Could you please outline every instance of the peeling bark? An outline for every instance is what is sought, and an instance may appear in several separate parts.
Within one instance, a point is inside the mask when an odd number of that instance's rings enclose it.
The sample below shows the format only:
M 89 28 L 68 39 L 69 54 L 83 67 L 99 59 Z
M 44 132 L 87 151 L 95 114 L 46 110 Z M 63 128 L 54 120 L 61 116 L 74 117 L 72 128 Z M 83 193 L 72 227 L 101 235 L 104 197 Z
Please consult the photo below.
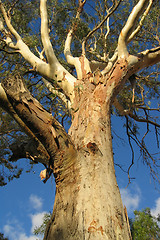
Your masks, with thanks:
M 42 146 L 39 150 L 43 151 L 43 147 L 45 149 L 46 157 L 43 163 L 46 165 L 49 171 L 52 170 L 56 175 L 56 171 L 54 167 L 54 162 L 57 159 L 67 158 L 70 153 L 71 155 L 75 153 L 74 147 L 69 137 L 63 128 L 55 118 L 42 107 L 38 101 L 34 98 L 32 96 L 25 86 L 22 79 L 19 75 L 11 76 L 6 79 L 2 81 L 2 85 L 12 106 L 14 110 L 20 118 L 31 131 L 35 137 L 39 140 Z

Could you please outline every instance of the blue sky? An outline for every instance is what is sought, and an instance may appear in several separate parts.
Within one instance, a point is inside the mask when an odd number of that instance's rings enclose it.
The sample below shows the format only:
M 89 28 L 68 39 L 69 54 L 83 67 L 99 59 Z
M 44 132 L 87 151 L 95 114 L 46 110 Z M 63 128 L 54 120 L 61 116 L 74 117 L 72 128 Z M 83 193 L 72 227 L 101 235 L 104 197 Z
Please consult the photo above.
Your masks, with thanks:
M 14 180 L 4 187 L 0 187 L 0 232 L 3 232 L 5 236 L 9 236 L 9 240 L 40 240 L 43 238 L 33 235 L 33 230 L 35 226 L 39 226 L 42 222 L 43 214 L 52 210 L 54 201 L 55 187 L 54 179 L 52 178 L 45 184 L 40 180 L 39 173 L 43 169 L 43 165 L 36 165 L 31 173 L 24 173 L 20 178 Z M 160 213 L 160 194 L 156 189 L 153 181 L 149 174 L 149 170 L 144 166 L 140 160 L 136 161 L 139 157 L 139 154 L 136 148 L 135 161 L 135 166 L 131 170 L 131 177 L 137 178 L 126 188 L 128 181 L 127 175 L 116 166 L 116 174 L 122 197 L 123 203 L 127 208 L 129 217 L 133 217 L 133 212 L 135 209 L 140 210 L 146 207 L 150 207 L 153 215 Z M 129 166 L 131 159 L 131 153 L 126 141 L 123 142 L 113 138 L 114 140 L 113 149 L 115 153 L 114 157 L 116 162 L 120 161 L 125 166 Z M 114 119 L 112 124 L 116 129 L 117 134 L 123 135 L 122 123 L 119 117 L 118 121 Z M 20 160 L 20 164 L 26 164 L 26 160 Z

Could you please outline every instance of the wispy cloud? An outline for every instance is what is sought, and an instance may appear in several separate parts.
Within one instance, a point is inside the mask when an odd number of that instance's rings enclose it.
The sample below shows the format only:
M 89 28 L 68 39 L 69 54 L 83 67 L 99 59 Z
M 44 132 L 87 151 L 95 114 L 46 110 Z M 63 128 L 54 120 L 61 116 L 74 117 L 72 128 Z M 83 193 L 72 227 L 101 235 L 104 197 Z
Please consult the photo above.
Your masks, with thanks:
M 33 195 L 30 195 L 29 201 L 32 207 L 33 208 L 38 211 L 40 211 L 42 208 L 43 202 L 42 198 L 41 198 L 36 195 L 32 194 Z
M 151 210 L 151 214 L 156 217 L 158 216 L 159 213 L 160 215 L 160 197 L 155 201 L 155 205 Z
M 139 205 L 141 197 L 141 192 L 138 186 L 135 186 L 131 191 L 129 188 L 125 189 L 125 188 L 120 189 L 122 199 L 123 203 L 123 205 L 125 205 L 127 209 L 127 212 L 130 213 L 137 209 Z
M 34 235 L 32 234 L 29 236 L 27 236 L 24 230 L 21 226 L 21 223 L 16 220 L 13 222 L 12 220 L 12 223 L 10 222 L 7 223 L 3 228 L 4 235 L 8 237 L 11 240 L 34 240 L 36 239 Z
M 37 238 L 34 234 L 33 236 L 33 231 L 37 225 L 38 228 L 42 223 L 43 221 L 43 217 L 46 212 L 42 211 L 43 204 L 43 200 L 36 195 L 32 194 L 29 198 L 29 202 L 32 208 L 32 210 L 35 209 L 37 213 L 33 214 L 29 214 L 29 219 L 27 220 L 31 221 L 31 227 L 30 232 L 31 233 L 27 234 L 25 229 L 23 228 L 23 224 L 26 224 L 22 222 L 14 218 L 14 220 L 11 215 L 10 218 L 5 225 L 4 225 L 2 230 L 5 236 L 6 236 L 11 240 L 36 240 Z M 38 240 L 44 239 L 42 238 L 44 237 L 39 237 L 38 235 Z

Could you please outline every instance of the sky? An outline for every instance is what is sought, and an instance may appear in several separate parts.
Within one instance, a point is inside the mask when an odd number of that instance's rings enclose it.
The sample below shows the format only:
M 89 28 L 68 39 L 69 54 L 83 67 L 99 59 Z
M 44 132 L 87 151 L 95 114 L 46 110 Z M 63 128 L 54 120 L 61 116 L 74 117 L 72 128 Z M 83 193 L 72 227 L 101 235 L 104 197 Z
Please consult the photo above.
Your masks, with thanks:
M 0 231 L 11 240 L 42 240 L 41 236 L 36 237 L 33 233 L 34 228 L 41 225 L 44 213 L 52 212 L 55 194 L 55 185 L 53 177 L 45 184 L 41 181 L 39 176 L 40 172 L 43 168 L 43 165 L 38 165 L 38 163 L 30 173 L 23 173 L 19 179 L 15 179 L 5 186 L 0 188 Z M 133 213 L 134 210 L 141 210 L 147 207 L 151 208 L 151 212 L 155 217 L 160 211 L 160 194 L 149 174 L 149 170 L 144 166 L 140 160 L 137 159 L 140 157 L 136 148 L 135 157 L 135 165 L 131 170 L 131 177 L 135 178 L 127 188 L 128 181 L 128 177 L 120 168 L 116 167 L 116 172 L 117 180 L 120 190 L 123 202 L 127 209 L 129 217 L 133 218 L 134 214 Z M 131 163 L 131 152 L 126 142 L 117 140 L 113 134 L 113 149 L 115 162 L 120 161 L 124 167 Z M 123 135 L 122 123 L 120 119 L 113 119 L 112 124 L 117 134 Z M 20 160 L 20 164 L 23 164 L 23 160 Z

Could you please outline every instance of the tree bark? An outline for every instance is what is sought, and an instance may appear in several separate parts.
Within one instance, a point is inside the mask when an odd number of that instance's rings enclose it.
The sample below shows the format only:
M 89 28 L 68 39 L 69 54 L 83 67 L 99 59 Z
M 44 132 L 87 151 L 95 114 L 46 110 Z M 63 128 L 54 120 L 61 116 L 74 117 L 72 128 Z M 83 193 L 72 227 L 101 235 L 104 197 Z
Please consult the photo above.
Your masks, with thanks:
M 71 159 L 63 161 L 63 170 L 62 170 L 60 161 L 55 163 L 55 169 L 61 169 L 62 171 L 56 171 L 56 194 L 53 214 L 45 232 L 44 240 L 58 239 L 63 240 L 83 239 L 87 240 L 91 239 L 95 240 L 100 239 L 108 240 L 115 239 L 124 240 L 131 239 L 130 230 L 126 217 L 115 175 L 112 147 L 112 142 L 110 116 L 110 102 L 106 103 L 106 95 L 107 93 L 105 85 L 100 85 L 96 86 L 91 83 L 84 83 L 84 85 L 82 80 L 77 86 L 76 99 L 75 105 L 77 108 L 73 115 L 73 121 L 69 133 L 74 144 L 77 150 L 77 154 Z M 79 85 L 81 89 L 77 89 Z
M 9 101 L 15 111 L 24 123 L 31 131 L 35 138 L 39 140 L 42 145 L 41 151 L 44 150 L 46 157 L 44 163 L 47 169 L 49 175 L 51 170 L 54 174 L 56 183 L 56 194 L 53 212 L 51 219 L 46 229 L 44 240 L 64 240 L 79 239 L 92 240 L 102 239 L 106 240 L 121 239 L 126 240 L 131 239 L 130 234 L 130 230 L 123 206 L 115 175 L 112 147 L 111 125 L 110 120 L 110 107 L 115 95 L 119 92 L 122 86 L 130 73 L 126 60 L 122 59 L 117 61 L 111 74 L 105 77 L 98 75 L 94 76 L 94 82 L 92 74 L 89 78 L 77 80 L 75 87 L 75 98 L 72 115 L 72 124 L 68 135 L 64 130 L 62 126 L 44 109 L 36 99 L 34 99 L 24 85 L 22 79 L 18 76 L 12 76 L 2 82 L 2 86 L 6 93 Z

